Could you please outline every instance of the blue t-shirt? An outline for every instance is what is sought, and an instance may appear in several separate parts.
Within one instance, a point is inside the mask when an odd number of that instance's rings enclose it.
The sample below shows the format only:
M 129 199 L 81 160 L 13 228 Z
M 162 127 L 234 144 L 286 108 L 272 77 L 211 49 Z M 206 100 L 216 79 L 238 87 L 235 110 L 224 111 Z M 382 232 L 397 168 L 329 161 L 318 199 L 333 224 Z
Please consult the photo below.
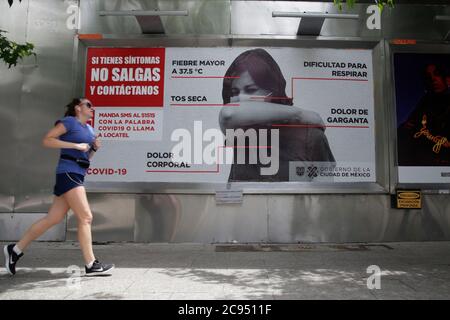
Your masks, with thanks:
M 92 145 L 95 140 L 95 134 L 93 128 L 88 124 L 83 125 L 76 117 L 68 116 L 59 120 L 54 124 L 62 123 L 66 129 L 67 132 L 58 138 L 62 141 L 76 143 L 86 143 Z M 56 174 L 71 172 L 86 175 L 86 169 L 81 167 L 74 161 L 60 158 L 56 171 Z M 61 155 L 67 155 L 79 159 L 89 159 L 89 152 L 85 152 L 74 149 L 61 149 Z

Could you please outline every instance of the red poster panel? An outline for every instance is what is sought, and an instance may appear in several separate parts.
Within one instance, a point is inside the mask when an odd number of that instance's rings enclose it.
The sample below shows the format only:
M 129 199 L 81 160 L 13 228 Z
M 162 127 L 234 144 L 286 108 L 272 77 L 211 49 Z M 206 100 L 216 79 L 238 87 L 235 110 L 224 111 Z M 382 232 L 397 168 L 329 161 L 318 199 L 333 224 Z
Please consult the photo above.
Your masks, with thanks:
M 111 107 L 162 107 L 164 94 L 164 78 L 165 48 L 89 48 L 87 56 L 86 75 L 85 96 L 92 101 L 96 107 L 106 106 Z

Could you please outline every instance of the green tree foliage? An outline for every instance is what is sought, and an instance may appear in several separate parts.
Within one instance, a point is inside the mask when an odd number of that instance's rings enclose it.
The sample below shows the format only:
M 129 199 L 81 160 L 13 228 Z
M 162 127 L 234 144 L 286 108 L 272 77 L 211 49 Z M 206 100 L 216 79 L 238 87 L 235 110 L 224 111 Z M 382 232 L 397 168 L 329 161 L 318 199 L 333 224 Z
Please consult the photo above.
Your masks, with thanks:
M 338 5 L 339 10 L 342 10 L 343 3 L 346 2 L 347 6 L 350 8 L 352 8 L 357 1 L 358 0 L 334 0 L 334 3 L 337 7 Z M 394 0 L 374 0 L 375 4 L 377 4 L 381 11 L 382 10 L 383 10 L 385 6 L 388 6 L 393 7 L 394 5 Z
M 19 44 L 10 40 L 3 34 L 7 32 L 0 29 L 0 60 L 3 60 L 8 66 L 9 69 L 12 66 L 16 66 L 19 59 L 22 59 L 28 56 L 34 55 L 36 58 L 36 54 L 34 51 L 34 45 L 31 43 Z M 7 0 L 10 7 L 13 5 L 13 0 Z M 23 0 L 19 0 L 20 3 Z
M 8 66 L 9 69 L 12 66 L 16 66 L 19 59 L 22 59 L 28 56 L 34 55 L 36 58 L 36 54 L 33 50 L 35 46 L 31 43 L 21 44 L 8 40 L 3 34 L 7 32 L 0 29 L 0 60 L 3 60 Z

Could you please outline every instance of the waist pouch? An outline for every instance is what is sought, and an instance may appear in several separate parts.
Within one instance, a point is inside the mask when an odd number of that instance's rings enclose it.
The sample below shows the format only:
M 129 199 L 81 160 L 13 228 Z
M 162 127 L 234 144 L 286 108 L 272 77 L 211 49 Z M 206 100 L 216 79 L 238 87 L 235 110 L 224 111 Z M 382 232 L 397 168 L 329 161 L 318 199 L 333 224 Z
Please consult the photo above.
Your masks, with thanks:
M 61 155 L 61 159 L 64 159 L 73 161 L 77 163 L 80 167 L 85 169 L 89 168 L 90 164 L 90 161 L 85 159 L 77 158 L 67 155 Z

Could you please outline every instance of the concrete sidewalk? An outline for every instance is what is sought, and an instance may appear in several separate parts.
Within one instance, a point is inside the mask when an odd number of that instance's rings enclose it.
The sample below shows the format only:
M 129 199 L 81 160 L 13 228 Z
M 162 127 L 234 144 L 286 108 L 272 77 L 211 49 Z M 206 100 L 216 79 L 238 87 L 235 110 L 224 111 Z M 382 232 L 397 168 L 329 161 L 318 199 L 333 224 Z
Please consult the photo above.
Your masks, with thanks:
M 450 299 L 450 242 L 390 243 L 383 245 L 332 245 L 328 244 L 314 245 L 227 245 L 167 244 L 144 244 L 118 243 L 93 246 L 97 257 L 103 261 L 116 263 L 116 267 L 111 277 L 77 277 L 77 271 L 70 277 L 69 266 L 82 266 L 81 254 L 77 243 L 68 242 L 58 243 L 34 242 L 19 263 L 17 273 L 13 278 L 5 273 L 3 256 L 0 271 L 0 299 L 193 299 Z M 371 264 L 381 267 L 381 289 L 367 289 L 367 278 L 373 274 L 367 273 L 367 269 Z

